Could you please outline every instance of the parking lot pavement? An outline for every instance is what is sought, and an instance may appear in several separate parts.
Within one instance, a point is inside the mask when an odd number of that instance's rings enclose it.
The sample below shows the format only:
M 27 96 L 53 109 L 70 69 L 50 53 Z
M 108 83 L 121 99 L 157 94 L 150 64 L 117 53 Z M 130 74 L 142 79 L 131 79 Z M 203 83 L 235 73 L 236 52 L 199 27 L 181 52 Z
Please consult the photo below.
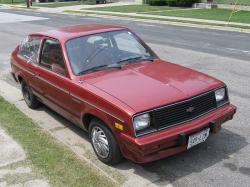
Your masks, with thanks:
M 4 130 L 0 128 L 0 187 L 14 186 L 17 187 L 49 187 L 49 184 L 44 180 L 36 179 L 36 173 L 32 171 L 32 170 L 29 164 L 27 164 L 26 156 L 24 151 L 21 146 L 10 137 L 8 135 Z

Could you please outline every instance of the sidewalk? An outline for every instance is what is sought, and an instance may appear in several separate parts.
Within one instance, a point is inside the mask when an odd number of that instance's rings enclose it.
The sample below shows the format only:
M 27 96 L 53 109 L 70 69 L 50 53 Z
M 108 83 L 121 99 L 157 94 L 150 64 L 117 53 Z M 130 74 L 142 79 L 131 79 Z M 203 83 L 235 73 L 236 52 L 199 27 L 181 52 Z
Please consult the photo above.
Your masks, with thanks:
M 0 128 L 0 187 L 14 186 L 17 187 L 49 187 L 49 185 L 45 180 L 37 179 L 38 175 L 40 175 L 33 171 L 32 170 L 32 169 L 28 163 L 25 153 L 22 147 L 10 137 L 8 135 L 4 130 Z

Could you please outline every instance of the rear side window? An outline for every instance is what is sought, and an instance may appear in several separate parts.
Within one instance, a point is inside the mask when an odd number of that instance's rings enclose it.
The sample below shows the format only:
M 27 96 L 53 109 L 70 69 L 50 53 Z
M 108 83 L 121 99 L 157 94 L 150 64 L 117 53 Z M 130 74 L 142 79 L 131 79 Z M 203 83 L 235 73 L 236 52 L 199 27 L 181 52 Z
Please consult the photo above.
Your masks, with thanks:
M 41 38 L 35 37 L 26 37 L 21 43 L 19 47 L 19 55 L 25 59 L 29 62 L 36 63 L 38 63 L 38 58 L 40 45 L 41 43 Z
M 51 70 L 56 73 L 58 73 L 64 75 L 66 74 L 66 67 L 65 67 L 63 55 L 60 43 L 56 40 L 46 39 L 44 42 L 41 55 L 40 65 Z

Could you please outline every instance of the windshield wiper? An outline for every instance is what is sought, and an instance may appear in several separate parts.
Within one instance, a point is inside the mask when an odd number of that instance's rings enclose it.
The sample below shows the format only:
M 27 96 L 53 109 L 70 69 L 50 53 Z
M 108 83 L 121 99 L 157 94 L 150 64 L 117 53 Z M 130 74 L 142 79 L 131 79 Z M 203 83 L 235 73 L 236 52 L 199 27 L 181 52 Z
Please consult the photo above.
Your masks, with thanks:
M 132 57 L 124 59 L 123 59 L 117 62 L 117 64 L 122 64 L 126 65 L 126 64 L 138 62 L 138 60 L 147 60 L 151 61 L 154 59 L 152 58 L 146 58 L 142 56 L 134 56 L 136 57 Z M 126 62 L 128 63 L 123 63 Z
M 81 75 L 87 73 L 98 71 L 100 70 L 113 68 L 117 68 L 121 69 L 123 67 L 119 64 L 115 63 L 108 65 L 102 65 L 90 68 L 86 70 L 84 70 L 78 73 L 78 75 Z
M 123 65 L 125 65 L 129 63 L 132 63 L 133 60 L 133 64 L 135 62 L 137 62 L 137 60 L 146 60 L 153 61 L 153 58 L 145 58 L 141 56 L 134 56 L 136 57 L 132 57 L 124 59 L 123 59 L 115 63 L 107 65 L 102 65 L 90 68 L 86 70 L 84 70 L 78 73 L 78 75 L 82 75 L 83 74 L 97 71 L 105 69 L 116 68 L 117 68 L 121 69 Z M 123 63 L 123 62 L 127 62 L 128 63 Z
M 122 64 L 124 62 L 128 62 L 126 61 L 131 62 L 132 60 L 136 60 L 134 61 L 144 58 L 141 56 L 136 56 L 135 57 L 131 57 L 124 59 L 122 59 L 116 63 L 118 64 Z

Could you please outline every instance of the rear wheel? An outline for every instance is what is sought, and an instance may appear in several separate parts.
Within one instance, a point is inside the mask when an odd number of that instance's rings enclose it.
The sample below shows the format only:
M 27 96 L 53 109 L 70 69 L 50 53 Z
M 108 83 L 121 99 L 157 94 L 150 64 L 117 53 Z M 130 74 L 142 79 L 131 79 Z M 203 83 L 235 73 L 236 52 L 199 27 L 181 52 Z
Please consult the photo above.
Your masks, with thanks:
M 90 122 L 89 133 L 89 135 L 91 142 L 93 148 L 98 158 L 98 159 L 107 164 L 113 165 L 118 164 L 121 160 L 122 158 L 120 150 L 118 145 L 111 131 L 107 128 L 105 124 L 99 120 L 95 119 Z
M 23 96 L 24 99 L 29 108 L 33 109 L 37 108 L 40 104 L 40 103 L 37 99 L 35 95 L 33 93 L 31 89 L 28 85 L 23 79 L 21 83 L 21 88 Z

